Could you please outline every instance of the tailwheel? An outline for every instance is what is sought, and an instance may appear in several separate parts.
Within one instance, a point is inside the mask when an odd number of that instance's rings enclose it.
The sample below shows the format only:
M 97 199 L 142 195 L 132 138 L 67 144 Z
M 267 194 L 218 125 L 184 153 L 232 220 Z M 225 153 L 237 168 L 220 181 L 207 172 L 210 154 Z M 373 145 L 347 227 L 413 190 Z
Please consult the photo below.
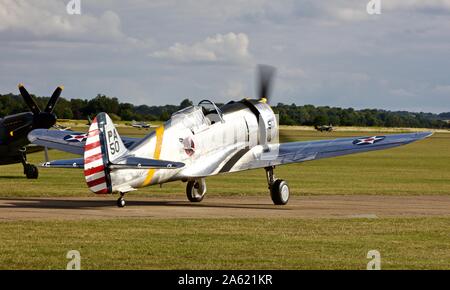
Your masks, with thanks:
M 201 202 L 206 194 L 206 183 L 204 179 L 202 178 L 203 179 L 196 180 L 192 180 L 187 183 L 186 190 L 187 197 L 190 202 Z
M 27 179 L 37 179 L 39 174 L 38 169 L 35 165 L 26 163 L 24 166 L 24 174 L 26 175 Z
M 266 170 L 266 174 L 268 185 L 273 203 L 276 205 L 285 205 L 288 203 L 290 194 L 290 190 L 287 182 L 281 179 L 276 179 L 273 172 L 274 168 L 275 167 L 266 167 L 265 170 Z
M 117 205 L 120 209 L 121 208 L 125 207 L 126 203 L 125 198 L 124 200 L 124 195 L 122 192 L 121 195 L 117 200 Z

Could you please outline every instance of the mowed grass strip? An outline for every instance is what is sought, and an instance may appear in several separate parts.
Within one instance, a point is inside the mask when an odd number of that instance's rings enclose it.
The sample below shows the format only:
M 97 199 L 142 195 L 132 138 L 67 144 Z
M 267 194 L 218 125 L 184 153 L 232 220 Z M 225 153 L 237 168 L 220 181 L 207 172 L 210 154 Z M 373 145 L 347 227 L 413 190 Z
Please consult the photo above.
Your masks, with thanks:
M 341 195 L 358 194 L 415 195 L 450 195 L 450 134 L 438 133 L 428 139 L 405 146 L 381 151 L 372 152 L 276 167 L 275 176 L 289 181 L 292 195 L 328 195 L 337 194 Z M 38 180 L 28 180 L 24 177 L 22 165 L 0 166 L 0 197 L 61 196 L 93 196 L 87 187 L 81 170 L 73 169 L 40 169 L 40 176 Z M 208 195 L 268 195 L 264 169 L 259 169 L 244 172 L 221 175 L 207 178 Z M 367 136 L 368 132 L 343 132 L 323 133 L 290 129 L 282 131 L 282 141 L 330 139 L 353 136 Z M 143 196 L 170 195 L 184 196 L 186 183 L 174 182 L 164 185 L 145 188 L 130 194 Z M 66 159 L 79 157 L 51 149 L 50 159 Z M 121 128 L 126 135 L 141 136 L 145 131 L 132 128 Z M 43 152 L 29 155 L 29 161 L 35 164 L 43 161 Z M 371 133 L 369 135 L 382 135 L 386 132 Z
M 450 269 L 450 218 L 390 218 L 388 219 L 320 219 L 316 220 L 284 219 L 194 219 L 190 220 L 180 219 L 155 220 L 125 219 L 94 221 L 81 221 L 7 222 L 0 222 L 0 231 L 2 235 L 0 246 L 0 269 L 65 269 L 67 262 L 66 255 L 69 250 L 78 250 L 81 255 L 81 269 L 365 269 L 368 262 L 367 256 L 368 250 L 378 250 L 381 254 L 381 269 Z

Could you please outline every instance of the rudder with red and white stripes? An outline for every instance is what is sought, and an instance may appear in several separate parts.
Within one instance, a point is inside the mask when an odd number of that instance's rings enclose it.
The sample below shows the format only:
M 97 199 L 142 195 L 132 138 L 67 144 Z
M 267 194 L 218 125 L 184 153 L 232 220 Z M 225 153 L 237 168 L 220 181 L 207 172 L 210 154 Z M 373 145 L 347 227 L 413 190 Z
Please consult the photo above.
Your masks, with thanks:
M 107 166 L 108 166 L 108 159 L 105 141 L 101 127 L 106 120 L 104 113 L 100 113 L 91 123 L 85 145 L 84 158 L 84 173 L 87 185 L 91 191 L 97 194 L 105 194 L 112 193 L 111 182 Z

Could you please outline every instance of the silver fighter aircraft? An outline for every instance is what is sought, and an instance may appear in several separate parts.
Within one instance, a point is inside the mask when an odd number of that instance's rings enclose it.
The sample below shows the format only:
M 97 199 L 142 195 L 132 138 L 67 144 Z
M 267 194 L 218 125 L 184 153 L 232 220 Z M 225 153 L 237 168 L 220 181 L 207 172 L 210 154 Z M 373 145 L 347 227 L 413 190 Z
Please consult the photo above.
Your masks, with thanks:
M 430 132 L 334 139 L 328 140 L 279 143 L 278 138 L 279 128 L 277 118 L 269 104 L 269 94 L 275 69 L 268 66 L 259 66 L 259 95 L 257 99 L 245 99 L 238 101 L 232 101 L 220 107 L 210 100 L 201 101 L 197 106 L 191 106 L 173 114 L 169 120 L 142 139 L 132 138 L 122 138 L 118 133 L 110 117 L 105 113 L 98 114 L 90 126 L 88 133 L 66 132 L 42 129 L 33 130 L 28 136 L 31 143 L 80 155 L 84 157 L 68 160 L 57 160 L 44 163 L 43 167 L 68 168 L 82 168 L 86 182 L 91 191 L 98 194 L 119 193 L 117 204 L 120 208 L 125 206 L 124 194 L 142 187 L 176 181 L 187 182 L 186 190 L 187 198 L 192 202 L 202 202 L 207 190 L 205 178 L 210 176 L 259 168 L 264 168 L 271 197 L 275 205 L 286 205 L 289 199 L 290 191 L 287 181 L 275 177 L 274 170 L 276 166 L 375 150 L 385 149 L 407 144 L 431 136 Z

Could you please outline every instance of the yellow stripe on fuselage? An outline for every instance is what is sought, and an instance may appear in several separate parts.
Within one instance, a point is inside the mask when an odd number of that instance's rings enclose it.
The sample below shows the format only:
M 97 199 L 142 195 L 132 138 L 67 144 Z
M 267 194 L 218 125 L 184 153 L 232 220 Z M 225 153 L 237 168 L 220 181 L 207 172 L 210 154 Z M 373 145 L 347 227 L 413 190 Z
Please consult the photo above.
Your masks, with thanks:
M 155 150 L 152 158 L 158 160 L 160 157 L 161 150 L 163 138 L 164 130 L 164 126 L 161 126 L 156 129 L 156 139 Z M 143 186 L 145 186 L 149 185 L 156 171 L 156 169 L 150 169 L 147 174 L 147 176 L 143 184 Z

